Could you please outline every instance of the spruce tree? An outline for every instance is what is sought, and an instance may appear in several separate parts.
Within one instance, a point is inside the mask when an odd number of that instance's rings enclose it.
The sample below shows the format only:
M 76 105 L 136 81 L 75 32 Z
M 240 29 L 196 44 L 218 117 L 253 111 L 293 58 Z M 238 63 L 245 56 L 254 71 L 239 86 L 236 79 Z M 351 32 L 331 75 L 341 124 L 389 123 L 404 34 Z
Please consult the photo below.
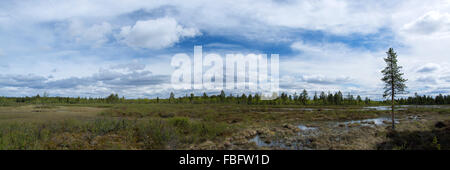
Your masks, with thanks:
M 305 105 L 307 104 L 308 100 L 309 96 L 308 98 L 308 94 L 305 88 L 300 95 L 300 99 L 302 104 Z
M 171 91 L 169 99 L 169 103 L 174 103 L 175 97 L 174 93 L 172 92 Z
M 315 104 L 319 103 L 317 102 L 318 100 L 318 96 L 316 91 L 315 91 L 313 99 L 314 100 L 314 104 Z
M 221 103 L 224 103 L 226 96 L 225 92 L 222 90 L 221 89 L 220 97 L 219 95 Z

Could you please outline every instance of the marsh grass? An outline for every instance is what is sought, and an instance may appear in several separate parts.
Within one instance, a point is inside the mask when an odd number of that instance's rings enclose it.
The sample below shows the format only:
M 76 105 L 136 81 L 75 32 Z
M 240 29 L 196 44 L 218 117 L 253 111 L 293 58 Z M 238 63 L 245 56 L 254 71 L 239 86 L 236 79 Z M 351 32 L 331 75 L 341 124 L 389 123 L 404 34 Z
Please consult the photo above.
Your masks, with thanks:
M 381 149 L 407 150 L 450 150 L 450 120 L 446 120 L 444 121 L 417 122 L 409 124 L 400 124 L 401 129 L 394 131 L 388 131 L 386 135 L 387 139 L 383 142 L 378 144 L 376 148 Z M 443 124 L 439 127 L 438 124 Z
M 313 106 L 306 110 L 304 106 L 250 105 L 228 104 L 116 104 L 54 105 L 49 104 L 45 105 L 18 105 L 0 106 L 0 149 L 188 149 L 195 145 L 211 142 L 218 143 L 237 134 L 238 132 L 256 127 L 269 127 L 280 126 L 285 123 L 339 121 L 367 119 L 390 115 L 389 111 L 363 110 L 359 107 L 353 106 Z M 375 144 L 387 139 L 388 133 L 383 131 L 354 127 L 354 131 L 347 132 L 342 134 L 331 129 L 321 128 L 325 135 L 315 139 L 313 148 L 340 149 L 370 148 L 376 149 Z M 427 117 L 437 119 L 448 117 L 450 109 L 416 108 L 397 111 L 398 116 L 415 115 L 432 115 Z M 433 131 L 430 125 L 419 121 L 405 125 L 399 124 L 398 131 Z M 427 146 L 438 148 L 448 148 L 448 141 L 440 136 L 435 135 L 425 139 Z M 395 143 L 389 148 L 411 148 L 411 145 Z M 405 139 L 409 139 L 409 135 L 401 135 Z
M 298 110 L 294 109 L 290 110 L 277 106 L 257 105 L 207 104 L 197 104 L 193 105 L 189 104 L 179 104 L 175 105 L 171 104 L 137 104 L 135 105 L 117 105 L 102 112 L 100 115 L 112 117 L 133 117 L 137 118 L 150 117 L 168 118 L 177 117 L 187 117 L 198 120 L 231 123 L 237 123 L 249 125 L 255 122 L 262 121 L 281 122 L 281 121 L 301 119 L 304 120 L 347 120 L 373 118 L 388 113 L 385 111 L 365 111 L 354 109 L 346 109 L 347 107 L 325 110 L 316 110 L 312 111 L 304 110 Z
M 175 117 L 166 120 L 162 119 L 133 120 L 123 119 L 117 120 L 108 118 L 83 121 L 70 119 L 59 122 L 33 123 L 26 122 L 12 123 L 4 123 L 0 125 L 0 149 L 133 149 L 176 149 L 185 148 L 191 144 L 194 144 L 208 140 L 213 140 L 218 137 L 222 136 L 230 130 L 226 124 L 207 122 L 203 122 L 193 121 L 188 118 L 182 117 Z

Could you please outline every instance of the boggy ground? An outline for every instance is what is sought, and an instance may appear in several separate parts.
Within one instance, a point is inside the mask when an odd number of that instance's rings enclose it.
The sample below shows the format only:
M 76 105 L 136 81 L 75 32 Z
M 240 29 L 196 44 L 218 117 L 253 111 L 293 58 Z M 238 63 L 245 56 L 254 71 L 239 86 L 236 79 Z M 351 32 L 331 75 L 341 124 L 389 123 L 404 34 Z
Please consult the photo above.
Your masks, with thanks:
M 397 111 L 397 128 L 395 132 L 389 130 L 389 111 L 369 109 L 358 106 L 275 106 L 212 104 L 132 104 L 124 105 L 21 105 L 0 107 L 0 149 L 428 149 L 449 149 L 449 139 L 450 111 L 447 107 L 441 108 L 410 108 Z

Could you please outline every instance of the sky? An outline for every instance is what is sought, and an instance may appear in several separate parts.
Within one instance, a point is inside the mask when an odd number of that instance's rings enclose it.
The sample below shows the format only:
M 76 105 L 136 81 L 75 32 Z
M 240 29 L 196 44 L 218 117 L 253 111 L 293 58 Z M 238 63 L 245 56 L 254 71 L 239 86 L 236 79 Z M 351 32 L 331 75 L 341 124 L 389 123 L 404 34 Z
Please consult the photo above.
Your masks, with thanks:
M 193 56 L 194 45 L 202 45 L 204 54 L 215 53 L 222 55 L 231 53 L 280 54 L 280 90 L 292 94 L 306 88 L 311 94 L 315 91 L 335 92 L 339 90 L 343 92 L 379 100 L 382 96 L 383 86 L 381 71 L 385 66 L 383 59 L 391 46 L 397 52 L 399 63 L 408 80 L 406 84 L 411 96 L 415 92 L 422 95 L 450 94 L 450 0 L 390 0 L 364 1 L 350 0 L 346 1 L 318 0 L 216 0 L 212 1 L 190 0 L 157 1 L 121 0 L 110 1 L 104 0 L 23 0 L 19 1 L 1 0 L 0 5 L 0 96 L 32 96 L 45 93 L 54 96 L 104 97 L 114 92 L 127 98 L 142 98 L 167 97 L 172 90 L 179 97 L 191 92 L 171 89 L 170 78 L 175 69 L 170 65 L 172 57 L 179 52 Z M 207 91 L 212 95 L 220 91 Z M 229 93 L 240 93 L 240 91 L 225 91 Z

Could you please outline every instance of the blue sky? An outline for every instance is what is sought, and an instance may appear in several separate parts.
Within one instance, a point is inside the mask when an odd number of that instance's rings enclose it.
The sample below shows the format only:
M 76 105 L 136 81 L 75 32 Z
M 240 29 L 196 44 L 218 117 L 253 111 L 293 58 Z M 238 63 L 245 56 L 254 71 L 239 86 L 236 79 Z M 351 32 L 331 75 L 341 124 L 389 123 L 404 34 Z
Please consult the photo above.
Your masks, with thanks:
M 50 0 L 32 1 L 13 1 L 5 0 L 0 2 L 0 96 L 30 96 L 46 92 L 52 96 L 75 96 L 98 97 L 114 93 L 130 98 L 166 96 L 171 92 L 170 77 L 174 69 L 170 65 L 171 57 L 177 53 L 186 53 L 192 56 L 194 45 L 202 45 L 204 54 L 213 53 L 224 54 L 235 53 L 280 54 L 280 86 L 284 92 L 293 93 L 301 90 L 334 92 L 339 90 L 345 93 L 358 94 L 376 99 L 381 98 L 382 86 L 380 70 L 384 67 L 383 58 L 388 48 L 393 47 L 398 53 L 400 63 L 407 79 L 408 90 L 420 94 L 435 95 L 439 93 L 450 94 L 450 12 L 450 2 L 441 0 L 419 1 L 333 1 L 329 0 L 309 1 L 281 0 L 207 1 L 196 0 L 190 1 L 132 1 L 79 0 L 57 1 Z M 177 95 L 184 95 L 190 91 L 175 91 Z M 230 93 L 239 93 L 242 91 L 231 91 Z

